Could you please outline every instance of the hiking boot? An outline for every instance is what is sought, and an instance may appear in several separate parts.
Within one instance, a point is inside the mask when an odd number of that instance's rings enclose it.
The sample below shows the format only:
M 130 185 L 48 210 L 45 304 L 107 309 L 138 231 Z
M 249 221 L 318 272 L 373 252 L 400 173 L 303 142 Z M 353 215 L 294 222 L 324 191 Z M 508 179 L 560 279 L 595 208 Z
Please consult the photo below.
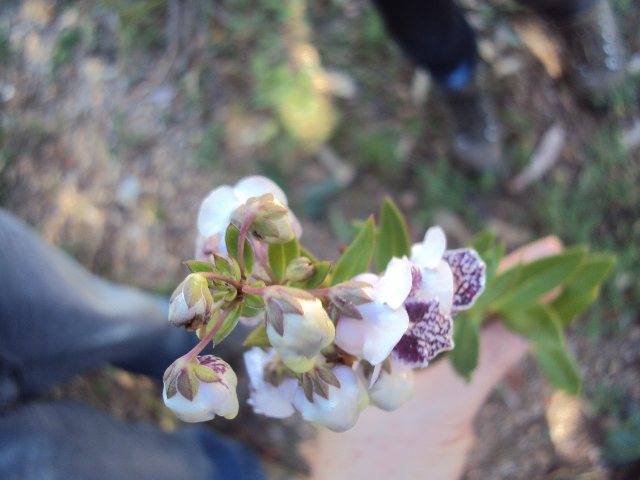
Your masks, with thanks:
M 617 27 L 612 6 L 608 0 L 596 0 L 589 9 L 579 14 L 560 30 L 567 45 L 567 50 L 575 72 L 575 84 L 578 94 L 586 99 L 591 100 L 609 96 L 624 80 L 625 60 L 625 54 L 619 31 Z
M 444 90 L 444 98 L 450 112 L 453 130 L 452 139 L 452 149 L 457 160 L 464 165 L 477 172 L 492 170 L 498 170 L 501 166 L 502 147 L 500 130 L 495 117 L 495 109 L 489 92 L 479 87 L 476 79 L 472 79 L 465 87 L 459 90 Z

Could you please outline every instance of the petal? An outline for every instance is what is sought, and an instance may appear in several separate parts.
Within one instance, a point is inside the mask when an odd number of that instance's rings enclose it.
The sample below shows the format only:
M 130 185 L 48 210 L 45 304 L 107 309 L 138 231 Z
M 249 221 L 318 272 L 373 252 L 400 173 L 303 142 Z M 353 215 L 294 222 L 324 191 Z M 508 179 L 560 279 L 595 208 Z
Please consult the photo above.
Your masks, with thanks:
M 261 414 L 274 418 L 286 418 L 293 414 L 295 410 L 293 406 L 293 397 L 298 387 L 298 381 L 293 379 L 289 378 L 284 380 L 282 384 L 277 387 L 271 385 L 267 385 L 262 389 L 252 391 L 251 396 L 247 402 L 253 406 L 255 412 Z
M 441 260 L 436 270 L 424 269 L 421 271 L 422 277 L 422 285 L 417 294 L 409 298 L 409 300 L 415 300 L 425 302 L 437 298 L 440 300 L 440 307 L 444 314 L 450 314 L 453 300 L 454 284 L 454 278 L 448 263 Z
M 200 234 L 207 238 L 216 234 L 224 236 L 234 210 L 241 206 L 243 202 L 234 192 L 233 188 L 226 184 L 211 191 L 207 197 L 201 203 L 198 214 L 197 225 Z
M 451 268 L 454 280 L 454 285 L 453 306 L 456 311 L 466 309 L 472 306 L 475 301 L 484 289 L 486 277 L 486 266 L 476 251 L 472 249 L 458 249 L 445 252 L 443 259 L 448 263 Z
M 255 346 L 243 353 L 246 371 L 249 377 L 251 384 L 254 388 L 261 388 L 265 383 L 263 378 L 264 372 L 264 367 L 267 362 L 274 358 L 276 354 L 275 350 L 271 350 L 268 354 L 261 349 Z
M 442 228 L 436 226 L 428 229 L 425 235 L 423 242 L 418 244 L 414 244 L 411 249 L 411 261 L 415 263 L 422 269 L 426 268 L 435 269 L 438 265 L 446 248 L 446 237 Z
M 236 195 L 241 199 L 243 203 L 250 198 L 260 196 L 268 193 L 272 194 L 286 206 L 287 206 L 287 198 L 283 190 L 273 181 L 265 177 L 255 175 L 257 176 L 250 176 L 242 179 L 235 185 L 233 189 Z
M 341 348 L 352 355 L 359 357 L 363 356 L 363 349 L 365 336 L 368 330 L 366 324 L 361 320 L 353 319 L 348 317 L 342 316 L 337 323 L 336 328 L 335 343 Z
M 452 318 L 442 312 L 439 305 L 439 301 L 435 299 L 428 302 L 408 302 L 405 306 L 409 315 L 412 325 L 403 336 L 393 350 L 393 357 L 412 368 L 425 367 L 431 359 L 441 352 L 453 348 L 453 323 Z
M 385 272 L 374 286 L 373 294 L 376 301 L 387 304 L 393 309 L 399 308 L 403 303 L 409 294 L 412 288 L 412 277 L 411 264 L 407 258 L 403 257 L 402 259 L 398 258 L 392 258 L 388 264 Z
M 374 302 L 357 307 L 363 318 L 362 323 L 365 323 L 368 327 L 365 334 L 362 352 L 363 357 L 369 361 L 373 366 L 385 360 L 389 355 L 394 347 L 403 336 L 409 326 L 409 316 L 406 310 L 403 306 L 397 309 L 392 309 L 386 305 L 380 304 Z

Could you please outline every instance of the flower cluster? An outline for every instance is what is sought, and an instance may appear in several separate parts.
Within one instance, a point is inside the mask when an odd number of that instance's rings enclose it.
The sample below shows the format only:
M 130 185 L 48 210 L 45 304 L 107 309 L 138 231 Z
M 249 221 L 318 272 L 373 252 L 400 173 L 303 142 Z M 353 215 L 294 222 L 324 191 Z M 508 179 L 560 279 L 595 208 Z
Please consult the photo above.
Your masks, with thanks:
M 441 227 L 430 228 L 423 239 L 399 256 L 390 255 L 385 270 L 377 274 L 359 270 L 348 276 L 328 262 L 318 262 L 300 246 L 301 227 L 281 189 L 267 178 L 255 176 L 241 180 L 234 186 L 222 186 L 213 190 L 202 202 L 198 216 L 199 235 L 194 260 L 186 263 L 191 272 L 171 296 L 169 321 L 175 326 L 195 331 L 201 340 L 196 347 L 169 367 L 165 376 L 164 400 L 179 418 L 189 422 L 206 421 L 217 415 L 232 418 L 237 414 L 236 377 L 230 366 L 215 356 L 198 356 L 205 346 L 221 342 L 240 320 L 255 327 L 245 343 L 252 347 L 243 354 L 252 389 L 249 402 L 257 413 L 281 419 L 298 412 L 311 423 L 340 433 L 354 426 L 361 411 L 371 405 L 389 412 L 398 408 L 412 395 L 415 368 L 424 368 L 440 353 L 453 348 L 453 314 L 470 307 L 483 290 L 485 281 L 485 264 L 473 249 L 446 250 L 446 239 Z

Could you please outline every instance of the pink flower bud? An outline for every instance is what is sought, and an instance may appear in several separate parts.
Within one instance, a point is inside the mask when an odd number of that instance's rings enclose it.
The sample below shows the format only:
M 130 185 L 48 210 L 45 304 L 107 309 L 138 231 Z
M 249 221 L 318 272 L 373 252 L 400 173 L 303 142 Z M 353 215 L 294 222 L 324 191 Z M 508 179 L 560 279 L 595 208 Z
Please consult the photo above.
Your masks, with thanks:
M 196 274 L 190 274 L 185 279 L 175 290 L 170 298 L 169 313 L 169 322 L 176 327 L 180 327 L 184 326 L 186 330 L 193 331 L 209 321 L 213 302 L 213 298 L 208 287 L 207 281 L 202 275 Z
M 232 420 L 237 414 L 239 407 L 236 391 L 237 377 L 229 365 L 220 358 L 209 355 L 196 358 L 184 366 L 180 365 L 181 359 L 178 360 L 167 369 L 164 380 L 163 398 L 166 405 L 181 420 L 192 423 L 210 420 L 219 415 Z

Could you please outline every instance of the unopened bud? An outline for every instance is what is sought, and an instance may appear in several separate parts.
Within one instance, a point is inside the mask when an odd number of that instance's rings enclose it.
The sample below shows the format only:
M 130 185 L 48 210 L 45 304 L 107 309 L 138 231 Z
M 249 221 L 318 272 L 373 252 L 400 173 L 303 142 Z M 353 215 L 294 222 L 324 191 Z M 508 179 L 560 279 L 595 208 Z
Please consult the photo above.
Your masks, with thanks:
M 169 322 L 176 327 L 180 327 L 184 326 L 186 330 L 193 331 L 197 329 L 208 322 L 210 318 L 213 302 L 213 298 L 209 289 L 206 278 L 196 273 L 188 275 L 185 279 L 175 290 L 170 298 L 169 313 Z
M 292 281 L 299 282 L 303 282 L 307 280 L 314 274 L 316 269 L 315 265 L 311 261 L 311 260 L 305 257 L 298 257 L 290 262 L 286 269 L 285 278 Z
M 285 243 L 293 239 L 295 235 L 289 219 L 289 212 L 286 206 L 271 193 L 268 193 L 257 197 L 250 198 L 247 203 L 236 209 L 232 216 L 231 222 L 238 228 L 240 228 L 247 213 L 252 212 L 254 216 L 248 231 L 256 240 L 265 243 Z
M 219 415 L 232 420 L 237 414 L 239 407 L 236 391 L 237 379 L 236 374 L 227 363 L 215 356 L 209 355 L 196 358 L 184 366 L 179 359 L 165 371 L 163 397 L 165 403 L 180 420 L 192 423 L 210 420 Z
M 379 378 L 369 390 L 369 397 L 372 404 L 385 411 L 391 411 L 395 410 L 405 403 L 413 394 L 415 382 L 413 369 L 392 358 L 387 368 L 383 368 Z
M 319 299 L 302 290 L 281 286 L 267 288 L 264 295 L 266 310 L 267 334 L 271 344 L 275 348 L 285 365 L 294 371 L 299 373 L 307 371 L 313 367 L 317 354 L 334 340 L 335 328 Z

